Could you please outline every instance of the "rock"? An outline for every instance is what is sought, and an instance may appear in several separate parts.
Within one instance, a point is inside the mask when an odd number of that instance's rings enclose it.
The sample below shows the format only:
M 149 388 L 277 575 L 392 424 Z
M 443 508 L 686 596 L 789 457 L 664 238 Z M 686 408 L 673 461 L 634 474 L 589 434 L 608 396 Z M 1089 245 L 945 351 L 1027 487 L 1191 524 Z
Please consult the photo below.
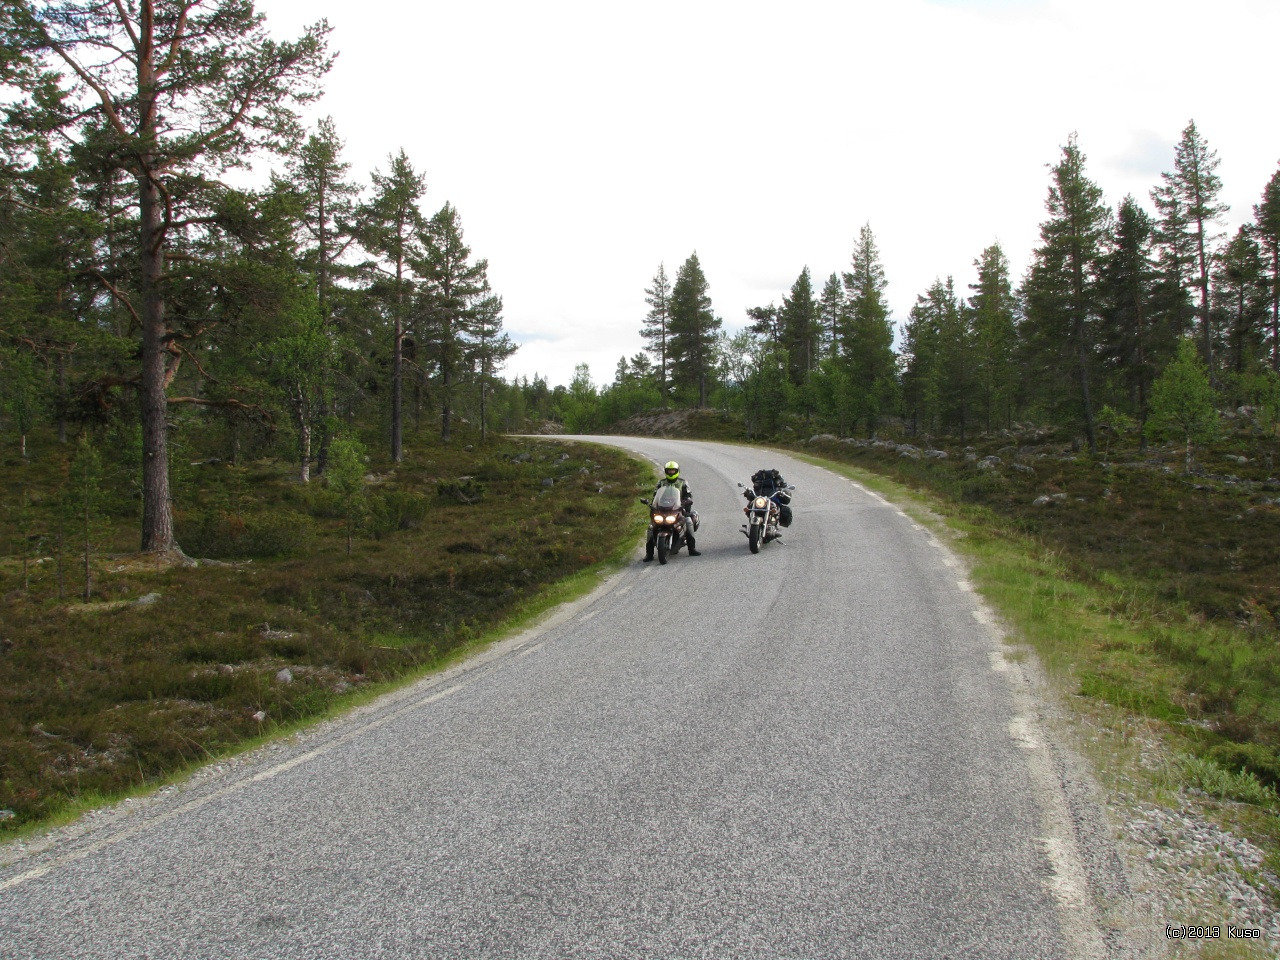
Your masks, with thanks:
M 908 444 L 903 444 L 898 447 L 899 458 L 907 458 L 915 460 L 921 459 L 922 455 L 921 451 L 917 448 Z
M 925 457 L 932 459 L 948 459 L 949 455 L 946 451 L 937 449 L 925 449 Z
M 1050 496 L 1043 495 L 1038 497 L 1033 501 L 1033 505 L 1042 507 L 1052 505 L 1054 502 Z
M 1034 474 L 1035 472 L 1031 466 L 1024 464 L 1016 463 L 1011 465 L 1012 469 L 1018 472 L 1026 474 Z
M 5 809 L 0 811 L 0 822 L 16 818 L 16 813 L 11 810 Z
M 1003 464 L 1003 460 L 997 456 L 989 456 L 978 461 L 978 468 L 982 470 L 993 470 L 997 467 Z
M 822 442 L 836 442 L 837 438 L 831 434 L 819 434 L 811 437 L 807 442 L 810 444 Z
M 294 678 L 292 671 L 288 668 L 283 668 L 276 675 L 276 680 L 283 684 L 290 684 L 293 682 Z
M 263 723 L 267 719 L 268 715 L 265 711 L 260 710 L 252 715 L 252 719 L 259 723 Z
M 161 599 L 161 594 L 157 592 L 153 592 L 140 597 L 132 603 L 135 606 L 149 606 L 154 604 Z
M 542 480 L 542 486 L 545 488 L 552 488 L 555 484 L 555 479 L 547 477 Z

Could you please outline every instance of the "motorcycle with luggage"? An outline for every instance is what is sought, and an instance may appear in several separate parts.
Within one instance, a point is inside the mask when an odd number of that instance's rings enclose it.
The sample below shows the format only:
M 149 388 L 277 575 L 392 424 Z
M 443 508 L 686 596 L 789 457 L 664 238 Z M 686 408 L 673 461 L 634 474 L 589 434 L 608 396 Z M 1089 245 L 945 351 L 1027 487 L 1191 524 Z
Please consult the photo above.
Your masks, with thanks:
M 776 470 L 762 470 L 753 475 L 751 486 L 739 483 L 749 504 L 743 509 L 747 519 L 740 530 L 747 536 L 750 551 L 754 554 L 767 542 L 781 539 L 780 527 L 790 526 L 792 515 L 790 507 L 791 494 L 795 487 L 784 482 Z

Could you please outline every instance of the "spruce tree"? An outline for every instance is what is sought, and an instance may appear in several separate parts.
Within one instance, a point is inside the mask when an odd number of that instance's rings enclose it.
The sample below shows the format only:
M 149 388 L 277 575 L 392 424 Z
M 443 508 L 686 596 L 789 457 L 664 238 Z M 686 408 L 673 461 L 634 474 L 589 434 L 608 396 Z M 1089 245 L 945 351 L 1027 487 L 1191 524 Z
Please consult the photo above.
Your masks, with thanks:
M 667 407 L 669 392 L 669 347 L 670 331 L 671 285 L 665 273 L 665 265 L 661 263 L 651 285 L 645 289 L 645 302 L 650 306 L 640 333 L 648 345 L 646 348 L 657 362 L 658 385 L 663 407 Z
M 819 320 L 821 327 L 821 357 L 833 357 L 840 354 L 838 331 L 845 308 L 844 297 L 844 289 L 838 273 L 833 272 L 825 282 L 819 301 Z
M 670 304 L 670 344 L 673 382 L 678 389 L 682 389 L 695 398 L 699 407 L 705 407 L 717 362 L 717 334 L 723 322 L 714 315 L 708 291 L 708 284 L 695 251 L 680 268 L 673 286 Z
M 1100 269 L 1099 353 L 1117 388 L 1126 394 L 1128 409 L 1141 426 L 1146 423 L 1151 385 L 1156 374 L 1174 353 L 1178 339 L 1178 329 L 1170 324 L 1170 314 L 1159 309 L 1160 277 L 1152 256 L 1154 223 L 1132 196 L 1127 196 L 1117 210 L 1114 231 Z
M 885 295 L 887 283 L 871 227 L 868 223 L 862 227 L 852 258 L 851 270 L 843 275 L 847 305 L 838 329 L 843 363 L 847 371 L 852 398 L 854 419 L 863 423 L 869 436 L 875 434 L 880 417 L 892 410 L 897 394 L 896 361 L 893 351 L 893 325 Z
M 969 308 L 972 312 L 975 358 L 975 401 L 985 429 L 990 432 L 997 422 L 1007 427 L 1012 423 L 1014 405 L 1020 393 L 1019 372 L 1016 358 L 1017 336 L 1016 325 L 1017 301 L 1012 288 L 1008 261 L 999 243 L 986 248 L 975 263 L 978 273 L 977 283 L 970 286 Z
M 1238 385 L 1245 374 L 1255 371 L 1257 362 L 1262 360 L 1268 308 L 1268 285 L 1260 249 L 1246 226 L 1241 226 L 1234 237 L 1222 250 L 1218 257 L 1214 277 L 1214 305 L 1225 330 L 1227 349 L 1224 365 Z M 1236 402 L 1243 402 L 1243 396 L 1237 393 Z
M 1269 341 L 1272 370 L 1280 371 L 1280 169 L 1273 174 L 1264 190 L 1261 203 L 1254 206 L 1255 230 L 1266 265 L 1269 300 Z
M 1057 408 L 1060 397 L 1069 397 L 1091 452 L 1096 451 L 1096 433 L 1092 392 L 1099 304 L 1098 278 L 1104 242 L 1109 226 L 1109 211 L 1102 201 L 1102 190 L 1085 175 L 1085 158 L 1073 133 L 1062 150 L 1062 159 L 1051 170 L 1052 181 L 1046 203 L 1048 218 L 1040 224 L 1041 244 L 1036 250 L 1024 289 L 1027 316 L 1025 326 L 1037 367 L 1031 377 L 1049 391 L 1043 395 L 1051 408 Z
M 781 346 L 788 354 L 788 376 L 791 384 L 797 388 L 803 384 L 820 359 L 821 323 L 819 304 L 815 298 L 809 269 L 807 265 L 792 286 L 788 295 L 784 296 L 780 312 Z

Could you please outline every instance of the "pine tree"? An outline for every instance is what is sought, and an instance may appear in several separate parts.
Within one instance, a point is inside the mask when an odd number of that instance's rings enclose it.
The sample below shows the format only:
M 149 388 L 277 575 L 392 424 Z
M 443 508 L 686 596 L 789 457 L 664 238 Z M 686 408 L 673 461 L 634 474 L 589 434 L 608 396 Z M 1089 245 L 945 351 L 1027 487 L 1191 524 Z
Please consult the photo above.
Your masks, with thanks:
M 669 345 L 670 333 L 671 285 L 665 273 L 665 265 L 661 263 L 651 285 L 645 289 L 645 301 L 650 308 L 640 332 L 648 345 L 647 349 L 657 362 L 658 384 L 663 407 L 667 406 L 669 391 Z
M 1254 206 L 1255 230 L 1266 265 L 1267 272 L 1270 313 L 1269 318 L 1269 335 L 1271 363 L 1273 370 L 1280 371 L 1280 170 L 1276 170 L 1264 190 L 1261 203 Z
M 295 192 L 301 208 L 301 222 L 305 236 L 299 263 L 314 276 L 320 314 L 328 323 L 333 314 L 332 289 L 336 278 L 351 271 L 339 269 L 339 260 L 355 240 L 352 232 L 359 186 L 343 178 L 351 166 L 341 159 L 343 144 L 337 133 L 331 116 L 322 119 L 289 165 L 290 185 Z
M 455 381 L 470 345 L 478 336 L 476 306 L 489 292 L 486 260 L 471 262 L 471 249 L 465 244 L 457 210 L 447 202 L 427 223 L 421 235 L 422 259 L 414 261 L 414 266 L 423 283 L 417 311 L 422 321 L 423 338 L 439 373 L 441 409 L 441 438 L 446 444 L 452 440 L 453 396 Z
M 497 372 L 509 357 L 519 348 L 502 329 L 502 298 L 491 293 L 487 281 L 472 309 L 472 334 L 468 349 L 468 355 L 474 365 L 479 383 L 481 443 L 487 441 L 489 412 L 487 408 L 487 398 L 495 384 Z
M 723 322 L 714 315 L 708 291 L 708 284 L 695 251 L 680 268 L 672 288 L 670 304 L 670 354 L 672 365 L 672 378 L 675 386 L 694 396 L 699 407 L 705 407 L 717 360 L 717 334 Z
M 418 205 L 425 190 L 425 177 L 415 171 L 402 148 L 397 155 L 388 158 L 389 168 L 386 174 L 376 170 L 372 174 L 374 195 L 358 212 L 357 234 L 361 244 L 377 258 L 368 265 L 386 282 L 375 282 L 374 287 L 390 316 L 392 328 L 390 450 L 393 461 L 400 462 L 403 457 L 403 386 L 405 335 L 408 311 L 414 286 L 409 271 L 410 260 L 421 257 L 419 238 L 424 224 Z
M 896 361 L 893 352 L 893 325 L 884 295 L 887 283 L 870 225 L 866 223 L 861 230 L 852 258 L 852 270 L 843 275 L 847 303 L 838 331 L 843 363 L 848 373 L 855 419 L 864 423 L 869 435 L 874 435 L 881 416 L 892 409 L 897 394 Z
M 1096 433 L 1092 393 L 1093 369 L 1096 352 L 1096 329 L 1099 300 L 1098 277 L 1102 255 L 1102 246 L 1109 227 L 1109 211 L 1102 201 L 1102 190 L 1084 175 L 1085 158 L 1073 133 L 1064 147 L 1061 161 L 1052 168 L 1052 181 L 1045 205 L 1050 217 L 1041 224 L 1041 244 L 1037 249 L 1024 289 L 1027 317 L 1025 325 L 1038 366 L 1031 375 L 1037 382 L 1050 387 L 1049 402 L 1056 406 L 1059 395 L 1051 384 L 1061 381 L 1059 370 L 1069 371 L 1069 378 L 1062 385 L 1076 410 L 1091 452 L 1096 451 Z
M 1175 152 L 1175 171 L 1162 173 L 1163 186 L 1154 190 L 1152 196 L 1162 217 L 1162 234 L 1167 248 L 1179 251 L 1171 256 L 1180 271 L 1188 248 L 1191 254 L 1190 273 L 1191 286 L 1198 292 L 1201 348 L 1211 376 L 1215 368 L 1210 296 L 1210 271 L 1217 235 L 1210 231 L 1228 210 L 1228 206 L 1219 202 L 1222 183 L 1216 172 L 1219 162 L 1216 152 L 1209 149 L 1192 120 L 1184 130 Z
M 48 120 L 68 131 L 86 121 L 106 136 L 81 138 L 78 144 L 104 168 L 125 171 L 134 178 L 139 230 L 133 245 L 138 291 L 134 297 L 104 279 L 104 287 L 132 315 L 140 331 L 140 379 L 143 444 L 142 489 L 142 550 L 175 550 L 169 477 L 167 389 L 184 357 L 181 317 L 167 313 L 173 286 L 168 267 L 180 239 L 216 219 L 229 191 L 216 177 L 217 169 L 245 165 L 259 150 L 281 152 L 295 143 L 300 133 L 294 107 L 319 97 L 318 80 L 332 63 L 326 48 L 327 24 L 321 20 L 294 43 L 269 39 L 262 16 L 240 0 L 104 3 L 95 0 L 55 0 L 35 8 L 19 2 L 0 7 L 0 48 L 29 53 L 54 71 L 71 73 L 84 97 Z M 14 77 L 28 96 L 48 87 L 47 75 Z

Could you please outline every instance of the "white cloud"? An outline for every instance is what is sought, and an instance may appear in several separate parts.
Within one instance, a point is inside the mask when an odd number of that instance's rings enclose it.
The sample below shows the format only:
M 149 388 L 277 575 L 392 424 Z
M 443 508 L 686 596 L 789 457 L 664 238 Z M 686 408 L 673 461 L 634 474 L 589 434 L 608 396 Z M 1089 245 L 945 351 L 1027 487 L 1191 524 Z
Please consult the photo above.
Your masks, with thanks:
M 618 357 L 640 350 L 644 291 L 661 260 L 671 277 L 694 249 L 703 263 L 715 309 L 731 329 L 742 325 L 746 307 L 780 300 L 806 264 L 819 288 L 830 272 L 846 270 L 858 230 L 869 221 L 880 245 L 897 322 L 935 277 L 953 275 L 962 293 L 982 248 L 999 239 L 1019 276 L 1037 239 L 1051 165 L 1071 132 L 1077 131 L 1092 175 L 1114 205 L 1128 192 L 1144 203 L 1191 117 L 1218 155 L 1233 224 L 1246 219 L 1280 158 L 1280 129 L 1267 121 L 1265 92 L 1273 85 L 1263 39 L 1280 34 L 1280 6 L 1271 2 L 1128 0 L 794 2 L 786 5 L 720 0 L 656 0 L 645 5 L 495 0 L 446 5 L 388 2 L 361 5 L 325 0 L 259 0 L 273 30 L 285 35 L 322 16 L 330 18 L 340 56 L 317 114 L 332 113 L 358 178 L 402 146 L 428 179 L 427 212 L 454 202 L 475 255 L 488 258 L 494 289 L 504 297 L 506 327 L 525 343 L 507 370 L 567 384 L 576 363 L 587 362 L 597 383 L 611 380 Z

